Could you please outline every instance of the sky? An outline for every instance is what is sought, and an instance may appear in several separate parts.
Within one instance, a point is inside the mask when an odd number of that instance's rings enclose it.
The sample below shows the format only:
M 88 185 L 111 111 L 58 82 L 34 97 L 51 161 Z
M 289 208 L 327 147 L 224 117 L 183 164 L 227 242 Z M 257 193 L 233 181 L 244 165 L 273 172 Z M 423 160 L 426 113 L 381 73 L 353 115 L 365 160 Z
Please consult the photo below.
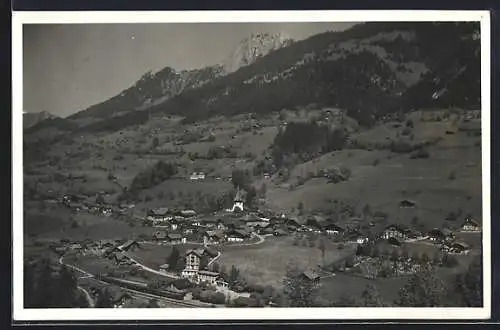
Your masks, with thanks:
M 350 27 L 354 23 L 186 23 L 182 24 L 166 23 L 162 24 L 60 24 L 24 25 L 23 37 L 23 107 L 25 112 L 46 111 L 59 116 L 65 117 L 118 94 L 135 83 L 148 70 L 155 72 L 167 66 L 178 70 L 200 68 L 204 66 L 219 63 L 232 52 L 239 42 L 253 33 L 283 33 L 297 41 L 322 32 L 343 30 Z

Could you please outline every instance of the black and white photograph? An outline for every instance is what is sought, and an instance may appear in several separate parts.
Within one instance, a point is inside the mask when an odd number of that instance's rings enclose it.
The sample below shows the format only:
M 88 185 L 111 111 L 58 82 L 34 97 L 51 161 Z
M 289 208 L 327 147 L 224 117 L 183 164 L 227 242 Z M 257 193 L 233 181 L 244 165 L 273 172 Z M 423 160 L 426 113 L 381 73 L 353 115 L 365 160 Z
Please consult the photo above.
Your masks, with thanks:
M 146 15 L 99 13 L 13 13 L 14 160 L 14 314 L 27 319 L 180 319 L 407 318 L 487 318 L 490 314 L 490 189 L 489 12 L 428 13 L 325 12 L 307 19 L 308 13 L 197 13 L 157 13 Z

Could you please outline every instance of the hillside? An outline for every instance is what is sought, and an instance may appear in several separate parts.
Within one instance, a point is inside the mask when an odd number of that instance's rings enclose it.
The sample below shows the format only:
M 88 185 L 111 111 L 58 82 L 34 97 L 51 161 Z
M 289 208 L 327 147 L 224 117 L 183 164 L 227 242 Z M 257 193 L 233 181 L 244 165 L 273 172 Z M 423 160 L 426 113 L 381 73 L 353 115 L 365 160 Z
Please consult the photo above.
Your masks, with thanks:
M 251 64 L 261 57 L 277 49 L 288 46 L 292 41 L 284 35 L 262 33 L 260 34 L 253 34 L 241 41 L 234 50 L 224 60 L 222 64 L 216 64 L 198 69 L 178 71 L 168 66 L 156 73 L 150 72 L 145 73 L 134 85 L 106 101 L 92 106 L 69 117 L 76 120 L 87 118 L 101 119 L 118 117 L 124 114 L 138 110 L 143 110 L 165 102 L 171 98 L 189 90 L 198 88 L 222 76 L 235 71 L 244 66 Z
M 475 36 L 478 26 L 473 23 L 365 23 L 341 32 L 329 32 L 320 34 L 279 49 L 232 73 L 213 80 L 198 88 L 189 89 L 178 95 L 148 108 L 146 112 L 174 114 L 186 117 L 188 122 L 219 115 L 232 115 L 244 113 L 262 114 L 314 104 L 319 107 L 328 106 L 344 109 L 363 126 L 371 126 L 375 120 L 388 114 L 417 108 L 451 107 L 477 107 L 480 103 L 480 71 L 480 42 Z M 115 119 L 88 125 L 86 131 L 115 130 L 147 121 L 148 115 L 144 112 L 133 112 Z

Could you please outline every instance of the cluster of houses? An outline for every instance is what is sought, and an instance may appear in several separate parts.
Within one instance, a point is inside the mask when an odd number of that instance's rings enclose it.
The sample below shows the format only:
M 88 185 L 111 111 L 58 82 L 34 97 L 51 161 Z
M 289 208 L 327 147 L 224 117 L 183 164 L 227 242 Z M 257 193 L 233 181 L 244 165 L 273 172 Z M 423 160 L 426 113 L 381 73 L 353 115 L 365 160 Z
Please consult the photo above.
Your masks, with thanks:
M 73 213 L 85 212 L 108 217 L 114 214 L 117 215 L 129 215 L 136 205 L 132 204 L 117 204 L 106 195 L 101 193 L 98 197 L 91 197 L 83 195 L 78 195 L 70 196 L 65 194 L 62 198 L 61 203 L 65 206 L 73 211 Z

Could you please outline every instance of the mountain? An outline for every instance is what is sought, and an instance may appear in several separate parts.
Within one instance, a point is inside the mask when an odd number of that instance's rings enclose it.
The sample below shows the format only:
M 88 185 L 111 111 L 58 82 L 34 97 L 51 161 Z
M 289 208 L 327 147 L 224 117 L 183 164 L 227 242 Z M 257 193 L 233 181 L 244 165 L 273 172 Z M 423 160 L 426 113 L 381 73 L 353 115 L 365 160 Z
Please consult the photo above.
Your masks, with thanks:
M 257 59 L 266 55 L 273 51 L 286 47 L 293 43 L 293 39 L 284 34 L 280 33 L 271 34 L 267 33 L 259 33 L 255 34 L 251 34 L 248 38 L 243 39 L 231 55 L 225 59 L 223 63 L 224 72 L 228 74 L 236 71 L 242 67 L 254 63 Z
M 344 110 L 361 125 L 370 126 L 381 117 L 418 108 L 453 107 L 478 107 L 480 103 L 480 42 L 478 38 L 479 23 L 377 22 L 360 24 L 344 31 L 322 33 L 271 52 L 234 72 L 216 77 L 196 88 L 190 88 L 150 107 L 145 111 L 135 111 L 112 119 L 90 124 L 83 129 L 90 131 L 115 130 L 147 121 L 150 113 L 163 113 L 184 116 L 187 123 L 218 115 L 232 115 L 244 113 L 266 114 L 284 109 L 296 109 L 311 105 L 318 107 L 336 107 Z M 144 91 L 135 93 L 143 98 Z
M 45 120 L 50 119 L 56 118 L 56 116 L 46 111 L 40 111 L 42 112 L 24 113 L 23 114 L 23 128 L 26 129 L 32 127 L 41 122 Z
M 281 34 L 274 34 L 263 33 L 259 34 L 253 34 L 241 41 L 232 53 L 222 63 L 198 69 L 178 71 L 170 67 L 166 67 L 158 72 L 154 73 L 150 72 L 145 73 L 134 85 L 108 100 L 92 106 L 69 117 L 71 119 L 97 118 L 102 119 L 118 117 L 129 112 L 146 109 L 161 103 L 188 90 L 198 88 L 215 79 L 224 75 L 235 71 L 244 66 L 252 63 L 259 58 L 277 49 L 285 47 L 291 43 L 291 39 Z

